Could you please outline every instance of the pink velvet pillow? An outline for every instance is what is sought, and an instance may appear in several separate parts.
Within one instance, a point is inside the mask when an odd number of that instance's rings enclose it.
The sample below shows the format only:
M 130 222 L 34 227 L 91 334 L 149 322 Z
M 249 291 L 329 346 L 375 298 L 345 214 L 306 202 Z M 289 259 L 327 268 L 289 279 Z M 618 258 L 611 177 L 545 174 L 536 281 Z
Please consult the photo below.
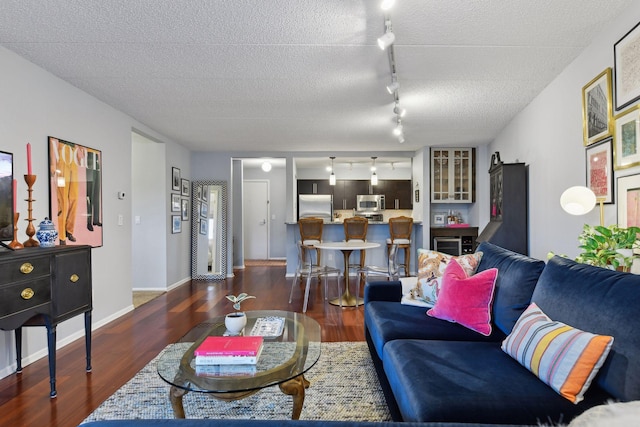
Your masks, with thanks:
M 444 320 L 455 322 L 479 333 L 486 336 L 491 335 L 491 307 L 498 270 L 494 268 L 488 269 L 472 276 L 468 275 L 456 260 L 452 259 L 447 266 L 443 274 L 440 294 L 433 308 L 427 311 L 427 315 Z

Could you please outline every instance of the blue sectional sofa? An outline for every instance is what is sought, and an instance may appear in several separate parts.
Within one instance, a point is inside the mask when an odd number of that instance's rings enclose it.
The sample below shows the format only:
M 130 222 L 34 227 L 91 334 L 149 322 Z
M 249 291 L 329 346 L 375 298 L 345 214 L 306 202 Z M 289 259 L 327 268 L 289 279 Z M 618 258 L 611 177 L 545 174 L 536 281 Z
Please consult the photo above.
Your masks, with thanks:
M 547 263 L 514 253 L 485 242 L 477 248 L 484 253 L 477 272 L 494 267 L 498 269 L 492 312 L 493 331 L 489 336 L 483 336 L 458 324 L 426 316 L 424 308 L 400 304 L 402 292 L 401 282 L 372 282 L 365 286 L 365 335 L 394 420 L 413 422 L 457 422 L 531 425 L 568 423 L 585 410 L 608 401 L 628 401 L 640 399 L 640 276 L 576 263 L 566 258 L 554 257 Z M 532 301 L 550 318 L 590 333 L 614 336 L 614 342 L 606 360 L 580 403 L 574 404 L 560 395 L 501 349 L 501 343 L 511 331 L 519 317 Z

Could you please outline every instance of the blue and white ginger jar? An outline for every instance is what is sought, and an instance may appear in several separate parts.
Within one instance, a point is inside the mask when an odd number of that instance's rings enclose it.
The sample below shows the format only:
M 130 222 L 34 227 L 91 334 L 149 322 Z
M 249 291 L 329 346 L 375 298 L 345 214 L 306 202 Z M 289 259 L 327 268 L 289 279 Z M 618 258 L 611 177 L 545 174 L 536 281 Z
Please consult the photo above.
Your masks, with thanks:
M 40 224 L 37 232 L 36 237 L 40 243 L 40 246 L 46 248 L 55 247 L 55 242 L 58 236 L 58 233 L 55 229 L 53 222 L 46 217 Z

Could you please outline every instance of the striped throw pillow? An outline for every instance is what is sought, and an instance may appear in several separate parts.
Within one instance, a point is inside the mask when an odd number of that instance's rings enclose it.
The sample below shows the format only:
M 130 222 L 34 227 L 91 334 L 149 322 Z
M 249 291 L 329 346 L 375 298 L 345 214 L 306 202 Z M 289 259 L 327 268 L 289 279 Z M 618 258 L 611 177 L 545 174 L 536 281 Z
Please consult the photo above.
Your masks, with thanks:
M 502 350 L 513 358 L 561 395 L 575 404 L 583 400 L 584 394 L 607 357 L 613 342 L 613 337 L 594 334 L 577 329 L 560 322 L 552 321 L 535 303 L 531 303 L 517 321 L 512 331 L 502 343 Z

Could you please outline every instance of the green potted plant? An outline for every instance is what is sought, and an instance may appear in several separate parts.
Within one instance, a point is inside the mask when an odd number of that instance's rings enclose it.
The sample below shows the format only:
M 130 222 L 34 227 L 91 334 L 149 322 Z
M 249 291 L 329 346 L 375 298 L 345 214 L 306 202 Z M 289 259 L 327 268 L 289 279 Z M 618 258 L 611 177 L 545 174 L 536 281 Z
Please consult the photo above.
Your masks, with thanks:
M 226 298 L 233 303 L 233 308 L 238 311 L 226 315 L 225 320 L 225 325 L 229 334 L 232 335 L 239 335 L 244 328 L 247 322 L 247 319 L 245 313 L 240 311 L 241 307 L 241 303 L 245 300 L 255 298 L 255 296 L 248 295 L 247 293 L 241 293 L 237 296 L 231 295 L 227 295 Z
M 592 226 L 585 224 L 582 232 L 578 238 L 582 251 L 575 260 L 579 262 L 612 269 L 620 269 L 624 271 L 629 271 L 635 257 L 632 250 L 638 247 L 638 234 L 640 231 L 640 227 L 634 227 L 622 228 L 617 225 L 603 226 Z

